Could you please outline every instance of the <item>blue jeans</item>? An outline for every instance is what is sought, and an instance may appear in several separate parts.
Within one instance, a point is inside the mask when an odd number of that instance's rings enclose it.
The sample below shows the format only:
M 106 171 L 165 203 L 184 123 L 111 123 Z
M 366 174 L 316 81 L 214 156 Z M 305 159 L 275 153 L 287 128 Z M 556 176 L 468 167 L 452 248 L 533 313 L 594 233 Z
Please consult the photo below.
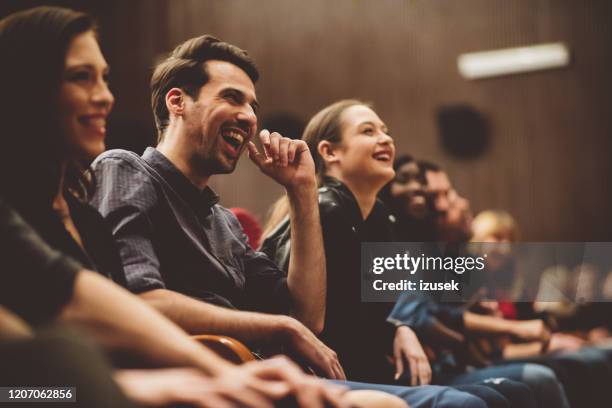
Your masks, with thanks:
M 484 400 L 490 408 L 500 407 L 521 408 L 537 408 L 537 403 L 532 392 L 526 384 L 505 378 L 491 378 L 484 381 L 472 384 L 460 385 L 454 385 L 453 388 L 468 392 L 474 394 Z
M 524 363 L 511 363 L 494 366 L 486 367 L 452 377 L 445 382 L 447 385 L 458 385 L 475 383 L 486 380 L 490 378 L 506 378 L 526 384 L 531 390 L 539 407 L 550 407 L 569 408 L 570 406 L 563 387 L 557 378 L 553 370 L 547 367 L 538 364 Z
M 609 391 L 612 374 L 612 352 L 604 347 L 587 347 L 573 352 L 565 353 L 561 352 L 525 359 L 522 363 L 535 363 L 544 365 L 553 369 L 559 379 L 563 384 L 572 407 L 575 408 L 603 406 L 607 407 L 612 406 L 612 397 Z
M 437 386 L 431 385 L 410 387 L 408 386 L 401 386 L 344 381 L 330 380 L 328 381 L 346 386 L 353 390 L 374 390 L 386 392 L 396 396 L 402 399 L 412 408 L 487 408 L 486 403 L 481 399 L 468 393 L 444 386 Z

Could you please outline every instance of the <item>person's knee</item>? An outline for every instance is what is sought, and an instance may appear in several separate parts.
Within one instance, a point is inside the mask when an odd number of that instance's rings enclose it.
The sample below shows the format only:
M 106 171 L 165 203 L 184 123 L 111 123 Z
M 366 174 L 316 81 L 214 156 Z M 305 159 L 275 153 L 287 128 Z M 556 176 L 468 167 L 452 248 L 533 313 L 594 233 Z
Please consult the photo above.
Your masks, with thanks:
M 344 399 L 351 407 L 364 408 L 409 408 L 408 404 L 400 398 L 391 394 L 385 392 L 372 390 L 360 390 L 356 391 L 350 391 L 346 393 Z
M 474 395 L 472 395 L 466 392 L 450 389 L 448 389 L 436 402 L 433 406 L 436 408 L 487 408 L 487 404 L 480 398 Z
M 523 377 L 522 382 L 526 383 L 532 390 L 540 405 L 546 402 L 546 406 L 551 405 L 562 407 L 569 407 L 569 403 L 563 386 L 552 369 L 538 364 L 526 364 L 523 371 Z
M 536 364 L 526 364 L 523 371 L 523 379 L 526 383 L 535 385 L 540 386 L 548 386 L 552 384 L 557 388 L 559 381 L 556 375 L 553 370 L 548 367 L 542 365 Z

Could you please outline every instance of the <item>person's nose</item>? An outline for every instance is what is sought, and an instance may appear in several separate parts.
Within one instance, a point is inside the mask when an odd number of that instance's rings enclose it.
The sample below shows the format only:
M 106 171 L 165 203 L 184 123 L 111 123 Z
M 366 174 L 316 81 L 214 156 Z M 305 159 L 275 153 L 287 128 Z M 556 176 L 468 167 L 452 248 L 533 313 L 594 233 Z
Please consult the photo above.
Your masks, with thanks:
M 445 213 L 449 210 L 450 206 L 450 203 L 447 197 L 443 196 L 438 196 L 436 199 L 435 206 L 436 204 L 436 209 L 438 212 Z
M 92 97 L 92 101 L 98 105 L 102 105 L 106 108 L 111 109 L 114 103 L 114 97 L 110 90 L 107 82 L 100 78 L 97 82 L 93 90 Z
M 389 144 L 394 145 L 394 140 L 390 135 L 385 132 L 383 132 L 381 131 L 379 138 L 379 143 L 384 144 Z
M 238 111 L 237 116 L 237 121 L 246 125 L 250 128 L 253 128 L 257 126 L 257 116 L 252 106 L 247 104 Z

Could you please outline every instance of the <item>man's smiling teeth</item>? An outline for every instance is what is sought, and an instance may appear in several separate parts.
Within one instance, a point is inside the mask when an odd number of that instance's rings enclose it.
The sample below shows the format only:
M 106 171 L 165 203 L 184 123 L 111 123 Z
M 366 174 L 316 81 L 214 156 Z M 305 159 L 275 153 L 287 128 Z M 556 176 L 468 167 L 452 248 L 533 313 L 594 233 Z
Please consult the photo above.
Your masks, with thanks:
M 226 141 L 235 148 L 239 147 L 243 142 L 244 138 L 240 132 L 232 129 L 225 129 L 222 131 L 222 135 L 225 141 Z

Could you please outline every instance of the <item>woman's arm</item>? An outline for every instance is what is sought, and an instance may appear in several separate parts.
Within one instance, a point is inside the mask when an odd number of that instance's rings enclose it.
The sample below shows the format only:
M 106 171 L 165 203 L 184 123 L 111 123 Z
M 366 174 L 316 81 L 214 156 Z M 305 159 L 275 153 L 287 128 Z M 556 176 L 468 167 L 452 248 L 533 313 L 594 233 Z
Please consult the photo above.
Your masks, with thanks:
M 0 341 L 7 340 L 13 340 L 17 339 L 28 338 L 32 336 L 31 328 L 21 319 L 13 314 L 1 305 L 0 306 Z
M 129 292 L 96 273 L 84 270 L 78 273 L 74 285 L 73 296 L 60 315 L 60 319 L 84 329 L 94 336 L 100 343 L 112 349 L 128 351 L 158 365 L 167 366 L 186 366 L 197 367 L 210 374 L 214 374 L 230 364 L 214 353 L 190 338 L 179 328 Z

